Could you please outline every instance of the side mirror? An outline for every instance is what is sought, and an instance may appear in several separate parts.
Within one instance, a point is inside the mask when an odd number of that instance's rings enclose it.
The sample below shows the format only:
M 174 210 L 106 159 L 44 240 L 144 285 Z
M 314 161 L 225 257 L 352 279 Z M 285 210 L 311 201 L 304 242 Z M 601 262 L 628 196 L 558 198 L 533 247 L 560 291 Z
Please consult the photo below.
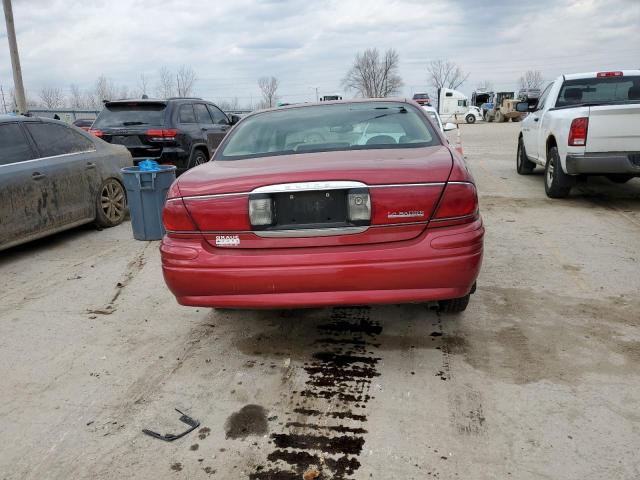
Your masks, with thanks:
M 448 131 L 455 130 L 458 128 L 456 124 L 449 122 L 448 122 L 443 125 L 443 129 L 445 132 Z
M 230 117 L 230 121 L 231 125 L 235 125 L 237 123 L 241 120 L 241 117 L 238 115 L 232 114 Z
M 528 112 L 529 110 L 529 106 L 528 102 L 518 102 L 516 105 L 516 111 L 519 112 Z

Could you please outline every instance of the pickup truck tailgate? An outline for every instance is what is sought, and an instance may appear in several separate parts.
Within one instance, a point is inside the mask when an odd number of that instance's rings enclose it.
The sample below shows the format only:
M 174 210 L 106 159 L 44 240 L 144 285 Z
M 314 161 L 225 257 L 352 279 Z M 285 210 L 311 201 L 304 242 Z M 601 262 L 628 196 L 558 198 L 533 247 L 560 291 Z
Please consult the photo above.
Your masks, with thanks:
M 585 152 L 589 153 L 602 152 L 640 152 L 640 102 L 635 104 L 594 106 L 590 107 L 588 131 Z

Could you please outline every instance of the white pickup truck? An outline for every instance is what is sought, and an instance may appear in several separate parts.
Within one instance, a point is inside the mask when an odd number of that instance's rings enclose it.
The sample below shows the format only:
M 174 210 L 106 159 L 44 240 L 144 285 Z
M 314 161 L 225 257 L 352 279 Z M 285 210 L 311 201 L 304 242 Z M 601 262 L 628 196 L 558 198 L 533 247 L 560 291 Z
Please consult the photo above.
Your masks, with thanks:
M 640 177 L 640 69 L 564 75 L 558 78 L 543 91 L 537 104 L 530 107 L 525 101 L 517 104 L 517 111 L 530 112 L 522 123 L 518 142 L 517 163 L 517 172 L 523 175 L 531 173 L 537 165 L 545 167 L 545 191 L 550 198 L 562 198 L 567 196 L 578 178 L 593 175 L 604 175 L 614 182 L 623 183 L 636 176 Z

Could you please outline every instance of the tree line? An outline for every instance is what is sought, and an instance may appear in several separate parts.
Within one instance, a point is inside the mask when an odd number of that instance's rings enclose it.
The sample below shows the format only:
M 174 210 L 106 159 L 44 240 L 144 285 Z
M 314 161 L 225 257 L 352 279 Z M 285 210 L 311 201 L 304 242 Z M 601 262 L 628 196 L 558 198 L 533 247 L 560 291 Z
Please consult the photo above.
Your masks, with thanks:
M 52 110 L 66 108 L 80 110 L 100 110 L 105 100 L 132 98 L 139 98 L 144 95 L 157 98 L 184 97 L 193 95 L 197 78 L 195 71 L 190 66 L 182 65 L 175 72 L 166 67 L 160 68 L 155 78 L 145 73 L 140 74 L 136 86 L 131 88 L 126 85 L 118 85 L 104 75 L 99 76 L 92 89 L 82 89 L 76 84 L 70 84 L 67 93 L 58 87 L 44 86 L 37 92 L 37 97 L 27 96 L 27 108 L 44 108 Z M 388 49 L 382 54 L 376 47 L 357 53 L 351 66 L 340 82 L 344 90 L 364 98 L 377 98 L 399 95 L 404 84 L 399 72 L 400 57 L 396 50 Z M 461 66 L 451 60 L 431 60 L 426 65 L 426 82 L 436 93 L 439 88 L 459 89 L 468 79 L 471 73 L 463 71 Z M 280 80 L 273 76 L 266 76 L 258 78 L 258 87 L 262 96 L 256 105 L 247 105 L 243 108 L 271 108 L 278 105 Z M 544 82 L 543 74 L 537 70 L 528 70 L 518 80 L 519 88 L 541 88 Z M 225 110 L 236 110 L 243 109 L 237 97 L 230 100 L 218 101 L 219 106 Z M 476 88 L 490 91 L 494 89 L 492 82 L 485 80 L 478 83 Z M 15 109 L 15 100 L 12 90 L 10 96 L 11 109 Z

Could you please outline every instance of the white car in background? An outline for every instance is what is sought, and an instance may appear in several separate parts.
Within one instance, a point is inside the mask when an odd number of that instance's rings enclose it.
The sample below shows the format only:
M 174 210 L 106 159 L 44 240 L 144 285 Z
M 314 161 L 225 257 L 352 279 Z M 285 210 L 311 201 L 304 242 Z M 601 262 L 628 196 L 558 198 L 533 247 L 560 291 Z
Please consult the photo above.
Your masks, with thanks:
M 465 119 L 466 123 L 471 124 L 475 123 L 477 121 L 483 120 L 483 117 L 480 108 L 475 106 L 471 106 L 465 116 Z
M 443 124 L 439 115 L 435 108 L 430 106 L 422 106 L 422 108 L 440 129 L 443 133 L 444 132 L 457 129 L 457 125 L 453 123 L 449 123 Z
M 548 197 L 559 198 L 568 196 L 577 179 L 593 175 L 602 175 L 617 183 L 623 183 L 634 177 L 640 177 L 640 70 L 624 70 L 564 75 L 559 77 L 543 91 L 536 105 L 529 106 L 527 102 L 519 102 L 516 107 L 519 112 L 532 112 L 523 120 L 518 141 L 517 172 L 522 175 L 529 174 L 539 165 L 545 167 L 545 190 Z

